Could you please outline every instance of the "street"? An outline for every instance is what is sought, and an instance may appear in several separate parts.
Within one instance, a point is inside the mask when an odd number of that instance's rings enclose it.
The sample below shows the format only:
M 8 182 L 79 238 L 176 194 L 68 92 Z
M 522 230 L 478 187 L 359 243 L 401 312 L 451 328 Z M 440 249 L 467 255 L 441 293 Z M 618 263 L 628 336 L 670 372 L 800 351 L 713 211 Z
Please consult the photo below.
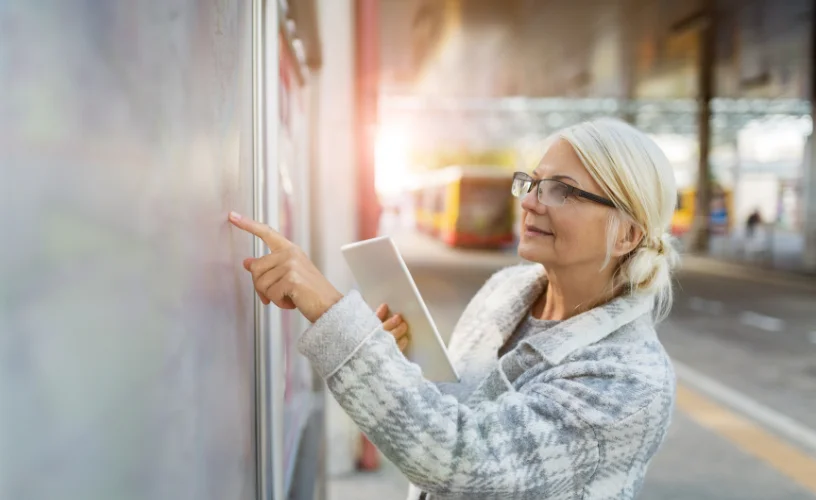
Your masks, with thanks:
M 649 500 L 766 499 L 816 499 L 816 285 L 788 284 L 783 280 L 765 283 L 746 277 L 726 277 L 690 270 L 678 274 L 675 302 L 671 317 L 658 327 L 661 338 L 675 363 L 679 379 L 676 411 L 668 438 L 652 463 L 640 498 Z M 443 336 L 448 335 L 467 301 L 494 270 L 517 261 L 515 256 L 449 250 L 421 236 L 394 237 Z M 330 500 L 404 498 L 408 483 L 392 465 L 386 463 L 380 472 L 335 479 L 330 482 Z

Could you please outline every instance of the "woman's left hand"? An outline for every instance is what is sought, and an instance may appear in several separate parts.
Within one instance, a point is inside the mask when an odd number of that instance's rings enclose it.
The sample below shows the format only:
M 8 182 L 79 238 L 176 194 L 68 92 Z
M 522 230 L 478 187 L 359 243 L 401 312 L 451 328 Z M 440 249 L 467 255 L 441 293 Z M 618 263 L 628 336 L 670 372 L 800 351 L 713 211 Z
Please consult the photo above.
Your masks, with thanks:
M 376 315 L 383 324 L 383 329 L 391 334 L 394 338 L 401 352 L 405 353 L 410 341 L 409 330 L 408 324 L 400 314 L 391 315 L 390 311 L 387 304 L 381 304 L 375 312 Z
M 228 218 L 233 225 L 262 239 L 270 249 L 270 253 L 260 258 L 248 258 L 243 261 L 245 269 L 251 273 L 256 291 L 264 304 L 273 303 L 280 308 L 289 309 L 297 308 L 312 324 L 329 309 L 343 298 L 342 294 L 320 273 L 308 257 L 302 250 L 269 226 L 232 212 Z

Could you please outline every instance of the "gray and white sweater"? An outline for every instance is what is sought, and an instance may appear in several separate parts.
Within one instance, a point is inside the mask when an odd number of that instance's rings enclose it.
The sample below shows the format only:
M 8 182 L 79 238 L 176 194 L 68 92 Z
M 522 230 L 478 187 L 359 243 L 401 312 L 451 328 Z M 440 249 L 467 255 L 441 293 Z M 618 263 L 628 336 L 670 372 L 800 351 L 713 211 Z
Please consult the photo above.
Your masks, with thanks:
M 413 483 L 409 499 L 417 498 L 421 487 L 431 500 L 476 499 L 633 499 L 642 486 L 647 466 L 659 447 L 669 426 L 675 392 L 675 376 L 669 359 L 657 337 L 651 320 L 652 300 L 648 297 L 621 297 L 522 339 L 514 349 L 498 359 L 497 352 L 527 314 L 547 283 L 541 265 L 519 265 L 497 272 L 472 299 L 456 326 L 448 347 L 461 379 L 461 384 L 435 384 L 424 379 L 418 366 L 407 361 L 381 323 L 355 291 L 346 296 L 303 334 L 298 345 L 324 379 L 335 398 L 368 437 Z

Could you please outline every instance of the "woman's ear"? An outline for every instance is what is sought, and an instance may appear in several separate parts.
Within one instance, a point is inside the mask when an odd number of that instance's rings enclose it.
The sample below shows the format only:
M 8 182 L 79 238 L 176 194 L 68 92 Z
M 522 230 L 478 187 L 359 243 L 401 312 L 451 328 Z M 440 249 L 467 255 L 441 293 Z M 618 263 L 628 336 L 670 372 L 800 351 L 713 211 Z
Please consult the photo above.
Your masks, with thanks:
M 629 222 L 624 222 L 620 227 L 613 251 L 613 255 L 616 257 L 620 257 L 628 254 L 634 250 L 639 245 L 643 238 L 643 231 L 635 225 Z

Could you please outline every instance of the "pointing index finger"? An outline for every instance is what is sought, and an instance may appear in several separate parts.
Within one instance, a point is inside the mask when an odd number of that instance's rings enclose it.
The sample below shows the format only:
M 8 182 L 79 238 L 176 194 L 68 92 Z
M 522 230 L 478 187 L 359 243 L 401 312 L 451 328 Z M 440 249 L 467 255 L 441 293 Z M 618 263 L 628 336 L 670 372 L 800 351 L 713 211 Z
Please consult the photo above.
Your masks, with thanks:
M 281 235 L 276 231 L 267 225 L 253 220 L 253 219 L 245 217 L 233 211 L 229 215 L 230 222 L 237 227 L 260 238 L 266 243 L 270 250 L 274 250 L 279 249 L 289 243 L 287 239 Z

